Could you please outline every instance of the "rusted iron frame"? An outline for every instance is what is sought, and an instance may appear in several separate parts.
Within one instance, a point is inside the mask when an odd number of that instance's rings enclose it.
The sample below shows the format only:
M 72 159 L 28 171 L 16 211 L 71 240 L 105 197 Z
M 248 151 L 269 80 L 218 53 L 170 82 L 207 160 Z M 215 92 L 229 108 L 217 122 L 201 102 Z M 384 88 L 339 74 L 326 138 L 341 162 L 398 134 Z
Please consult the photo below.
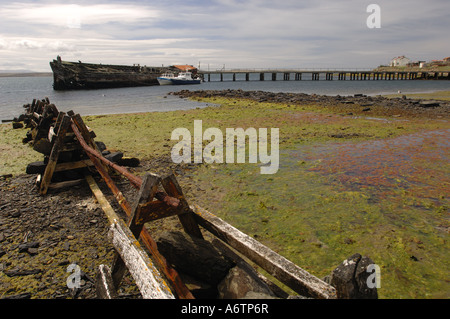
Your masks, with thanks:
M 113 168 L 116 166 L 121 168 L 123 172 L 127 173 L 126 177 L 132 176 L 134 181 L 139 181 L 139 188 L 142 183 L 142 179 L 134 176 L 125 169 L 107 160 L 96 151 L 88 146 L 76 124 L 72 120 L 71 125 L 72 129 L 80 144 L 83 148 L 113 193 L 118 202 L 124 210 L 128 217 L 131 215 L 131 206 L 126 200 L 123 195 L 114 183 L 105 168 L 100 164 L 99 160 L 104 158 L 104 163 Z M 140 234 L 140 238 L 152 255 L 164 273 L 171 283 L 179 298 L 182 299 L 194 299 L 194 297 L 181 279 L 178 273 L 168 264 L 166 260 L 159 252 L 156 243 L 146 228 L 144 227 Z M 167 204 L 171 204 L 176 208 L 178 199 L 159 193 L 154 197 L 158 197 Z
M 135 188 L 139 189 L 142 183 L 142 178 L 139 177 L 132 174 L 125 168 L 121 166 L 110 161 L 104 157 L 97 151 L 88 145 L 83 138 L 77 127 L 75 123 L 72 123 L 72 129 L 80 142 L 81 145 L 88 155 L 94 156 L 96 158 L 109 167 L 110 167 L 122 175 L 126 177 Z M 157 192 L 155 197 L 159 200 L 164 202 L 170 206 L 177 207 L 179 203 L 178 199 L 167 195 L 162 192 Z M 75 132 L 76 129 L 80 133 L 81 141 Z
M 131 207 L 125 198 L 122 193 L 117 187 L 114 182 L 109 175 L 107 171 L 104 166 L 100 163 L 99 159 L 89 152 L 86 152 L 92 162 L 112 192 L 114 196 L 119 204 L 128 215 L 131 213 Z M 71 125 L 72 129 L 80 144 L 84 149 L 91 148 L 87 144 L 78 128 L 75 123 L 72 122 Z
M 112 168 L 122 175 L 126 177 L 135 188 L 139 189 L 142 183 L 142 178 L 139 177 L 132 174 L 125 168 L 110 161 L 104 157 L 97 151 L 88 145 L 82 136 L 75 123 L 72 122 L 71 125 L 74 132 L 81 145 L 93 162 L 91 156 L 99 160 L 108 166 Z M 157 192 L 155 196 L 158 200 L 165 202 L 168 205 L 174 207 L 178 207 L 179 201 L 177 198 L 173 197 L 167 195 L 162 192 Z

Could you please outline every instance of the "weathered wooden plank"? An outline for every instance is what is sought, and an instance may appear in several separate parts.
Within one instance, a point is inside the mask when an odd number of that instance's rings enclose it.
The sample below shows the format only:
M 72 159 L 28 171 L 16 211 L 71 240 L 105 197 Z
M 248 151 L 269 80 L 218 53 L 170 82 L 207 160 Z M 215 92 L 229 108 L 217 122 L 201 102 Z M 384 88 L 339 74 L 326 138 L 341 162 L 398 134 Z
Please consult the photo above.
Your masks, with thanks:
M 306 271 L 249 236 L 245 234 L 216 216 L 204 209 L 196 205 L 191 206 L 191 207 L 199 224 L 251 260 L 260 266 L 273 276 L 301 295 L 324 299 L 333 299 L 337 298 L 335 288 Z
M 151 201 L 157 191 L 159 177 L 155 175 L 151 175 L 147 173 L 144 177 L 136 200 L 132 207 L 131 211 L 128 217 L 128 226 L 131 232 L 135 238 L 139 239 L 140 234 L 144 226 L 145 225 L 138 220 L 146 216 L 140 216 L 139 211 L 140 213 L 139 206 L 142 202 Z M 114 259 L 112 269 L 112 273 L 113 283 L 116 288 L 118 288 L 126 271 L 126 266 L 123 260 L 122 261 L 117 254 Z
M 146 219 L 145 212 L 139 209 L 141 205 L 147 202 L 152 201 L 157 191 L 160 180 L 159 176 L 152 174 L 146 173 L 142 180 L 141 186 L 138 193 L 136 200 L 133 204 L 131 213 L 128 219 L 128 225 L 130 229 L 134 236 L 138 238 L 142 230 L 144 225 L 139 219 Z
M 59 128 L 62 121 L 62 120 L 66 114 L 65 112 L 59 112 L 56 120 L 55 125 L 53 131 L 54 129 L 54 134 L 57 135 L 58 131 Z
M 157 200 L 143 204 L 140 204 L 138 208 L 138 214 L 139 218 L 137 218 L 137 222 L 143 224 L 152 221 L 180 214 L 181 212 L 180 208 L 169 205 L 162 201 Z
M 98 268 L 96 278 L 96 283 L 95 283 L 97 298 L 102 299 L 117 299 L 117 293 L 115 289 L 113 284 L 110 270 L 108 266 L 101 264 Z
M 58 131 L 58 135 L 55 141 L 51 152 L 49 158 L 49 160 L 42 178 L 40 188 L 40 193 L 45 195 L 47 191 L 56 166 L 59 154 L 63 145 L 63 140 L 66 133 L 70 125 L 70 117 L 64 116 L 61 123 L 60 127 Z
M 86 175 L 85 178 L 92 192 L 96 198 L 102 209 L 106 215 L 110 224 L 112 224 L 119 218 L 110 204 L 98 186 L 94 179 L 91 175 Z
M 53 190 L 58 189 L 75 186 L 80 184 L 85 180 L 83 179 L 75 179 L 77 180 L 62 181 L 64 182 L 51 183 L 48 185 L 48 189 L 52 189 Z
M 82 160 L 74 162 L 63 163 L 59 163 L 56 165 L 55 172 L 76 169 L 85 167 L 92 166 L 94 165 L 91 160 L 87 159 L 86 160 Z
M 115 248 L 118 252 L 134 279 L 144 299 L 173 299 L 175 298 L 169 287 L 160 274 L 127 226 L 122 220 L 118 220 L 110 226 L 109 235 Z
M 72 120 L 73 122 L 77 127 L 82 135 L 84 140 L 90 147 L 94 149 L 101 154 L 100 150 L 98 148 L 97 144 L 94 142 L 90 132 L 81 117 L 80 114 L 77 114 L 72 116 Z
M 186 200 L 184 196 L 181 188 L 173 174 L 171 174 L 162 179 L 161 183 L 163 187 L 169 196 L 174 197 L 180 200 L 181 211 L 182 213 L 178 215 L 178 217 L 186 233 L 187 233 L 198 238 L 203 239 L 203 236 L 192 211 L 190 210 L 189 205 Z

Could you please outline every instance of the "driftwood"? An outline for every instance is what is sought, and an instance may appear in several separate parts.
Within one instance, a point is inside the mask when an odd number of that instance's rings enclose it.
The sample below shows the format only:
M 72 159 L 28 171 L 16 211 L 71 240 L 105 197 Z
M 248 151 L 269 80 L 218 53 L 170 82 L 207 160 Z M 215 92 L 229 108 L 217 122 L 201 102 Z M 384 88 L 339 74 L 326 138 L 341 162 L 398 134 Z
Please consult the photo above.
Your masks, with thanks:
M 117 293 L 114 286 L 110 270 L 108 266 L 102 264 L 98 268 L 96 279 L 96 283 L 95 285 L 98 298 L 103 299 L 117 299 Z
M 115 248 L 121 257 L 129 271 L 135 280 L 136 284 L 139 288 L 143 298 L 158 299 L 173 299 L 175 298 L 167 284 L 146 253 L 138 243 L 128 227 L 122 220 L 119 220 L 110 226 L 109 235 Z

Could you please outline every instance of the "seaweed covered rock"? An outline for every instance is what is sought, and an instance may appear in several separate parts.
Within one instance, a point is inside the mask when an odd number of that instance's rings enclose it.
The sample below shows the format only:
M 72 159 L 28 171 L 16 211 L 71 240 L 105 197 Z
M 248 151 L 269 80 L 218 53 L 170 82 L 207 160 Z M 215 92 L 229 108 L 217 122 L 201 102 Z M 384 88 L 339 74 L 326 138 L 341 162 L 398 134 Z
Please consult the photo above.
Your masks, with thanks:
M 333 271 L 331 275 L 326 277 L 324 280 L 336 288 L 338 299 L 378 299 L 377 289 L 375 285 L 372 285 L 372 279 L 375 275 L 369 266 L 375 264 L 369 257 L 361 256 L 358 252 L 345 260 Z

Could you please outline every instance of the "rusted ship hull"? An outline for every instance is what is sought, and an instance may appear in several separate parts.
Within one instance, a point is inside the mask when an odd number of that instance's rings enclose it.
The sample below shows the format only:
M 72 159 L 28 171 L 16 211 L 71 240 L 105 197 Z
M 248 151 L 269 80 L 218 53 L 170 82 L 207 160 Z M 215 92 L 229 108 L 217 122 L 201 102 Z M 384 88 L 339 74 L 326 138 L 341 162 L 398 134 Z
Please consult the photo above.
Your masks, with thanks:
M 53 72 L 53 86 L 54 90 L 70 90 L 93 89 L 128 87 L 145 86 L 159 85 L 157 79 L 162 73 L 167 72 L 168 68 L 162 67 L 158 67 L 114 65 L 110 65 L 94 64 L 78 62 L 71 62 L 63 61 L 59 58 L 49 63 Z

